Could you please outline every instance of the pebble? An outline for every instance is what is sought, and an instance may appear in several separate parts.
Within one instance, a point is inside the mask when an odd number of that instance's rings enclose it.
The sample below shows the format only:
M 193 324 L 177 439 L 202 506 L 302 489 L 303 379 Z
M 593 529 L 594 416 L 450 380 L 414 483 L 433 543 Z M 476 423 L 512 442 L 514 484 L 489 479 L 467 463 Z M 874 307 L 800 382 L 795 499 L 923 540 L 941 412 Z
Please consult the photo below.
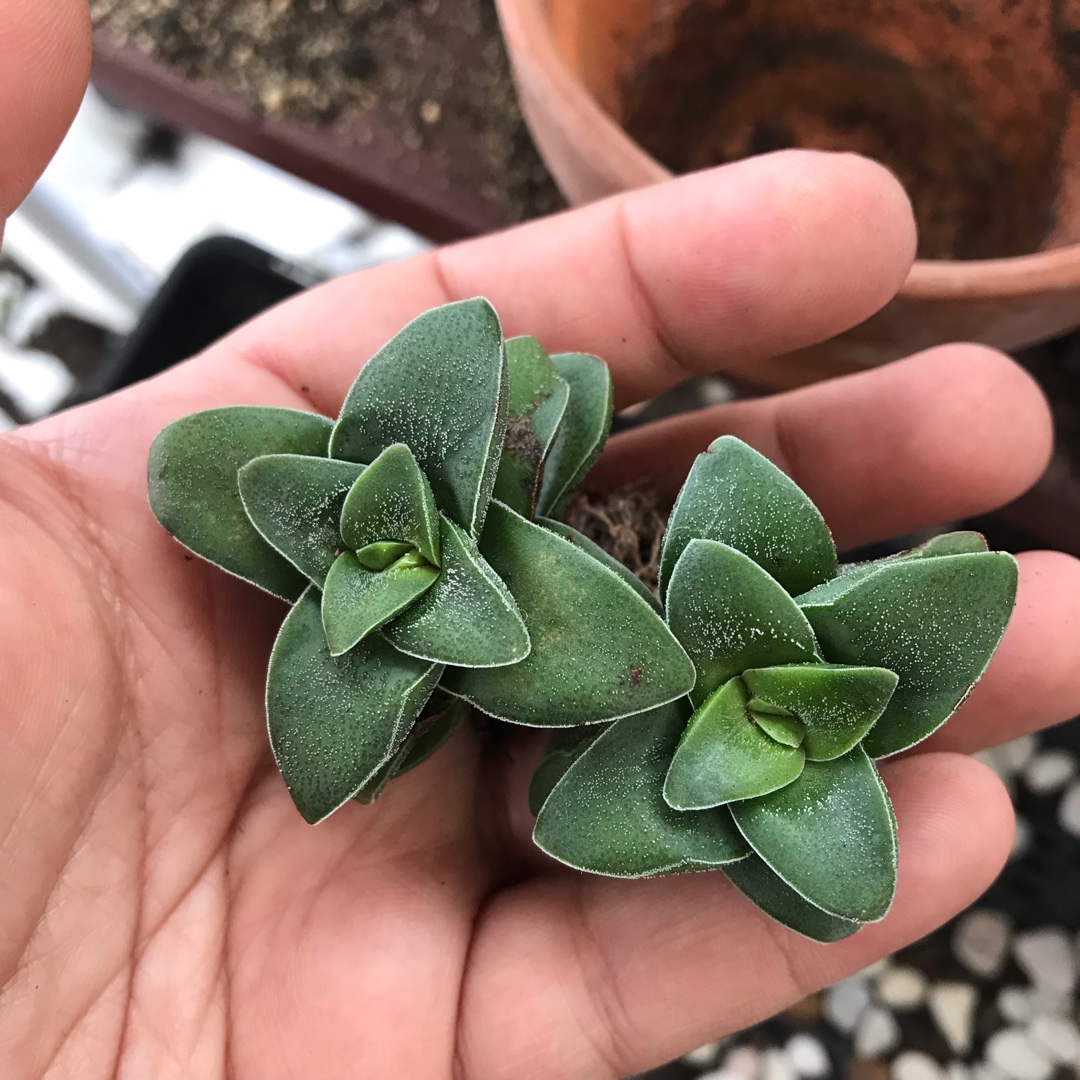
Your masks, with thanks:
M 1034 836 L 1034 829 L 1030 822 L 1024 817 L 1017 815 L 1015 820 L 1014 839 L 1009 855 L 1010 860 L 1022 858 L 1030 850 Z
M 738 1046 L 730 1051 L 726 1056 L 722 1064 L 722 1070 L 744 1080 L 756 1080 L 760 1077 L 762 1065 L 762 1053 L 752 1046 Z
M 1065 786 L 1076 775 L 1076 763 L 1072 755 L 1065 751 L 1056 749 L 1050 749 L 1037 754 L 1025 765 L 1022 774 L 1025 783 L 1030 790 L 1037 794 L 1048 794 Z
M 967 1066 L 960 1062 L 954 1061 L 947 1065 L 945 1071 L 946 1080 L 971 1080 L 971 1073 Z
M 897 1056 L 892 1065 L 892 1080 L 944 1080 L 945 1074 L 940 1065 L 932 1058 L 926 1054 L 918 1051 L 907 1051 Z
M 831 1070 L 831 1062 L 827 1052 L 819 1040 L 807 1033 L 796 1033 L 788 1042 L 785 1049 L 798 1074 L 808 1080 L 815 1080 L 828 1076 Z
M 863 1058 L 876 1058 L 885 1056 L 899 1046 L 900 1036 L 900 1028 L 893 1014 L 886 1009 L 875 1006 L 865 1011 L 857 1023 L 854 1035 L 854 1050 L 856 1055 Z
M 1015 986 L 1005 986 L 999 992 L 996 999 L 996 1006 L 1003 1018 L 1012 1023 L 1021 1024 L 1031 1019 L 1035 1014 L 1032 1001 L 1033 993 L 1030 988 Z
M 1009 1078 L 996 1066 L 991 1063 L 983 1061 L 976 1064 L 972 1067 L 971 1074 L 971 1080 L 1009 1080 Z
M 897 966 L 888 970 L 879 977 L 876 988 L 879 1001 L 891 1008 L 900 1011 L 904 1011 L 918 1008 L 925 1001 L 928 984 L 926 976 L 920 971 L 911 967 Z
M 989 1061 L 1000 1069 L 1010 1080 L 1049 1080 L 1055 1069 L 1050 1060 L 1036 1049 L 1021 1030 L 1014 1028 L 1007 1028 L 993 1034 L 987 1042 L 986 1051 Z
M 858 977 L 853 977 L 844 980 L 825 991 L 824 1004 L 825 1015 L 835 1028 L 844 1033 L 849 1033 L 853 1031 L 862 1015 L 870 1005 L 871 997 L 866 981 Z
M 1061 828 L 1071 835 L 1080 838 L 1080 782 L 1074 782 L 1068 789 L 1063 797 L 1059 806 L 1058 817 Z
M 1012 773 L 1016 773 L 1025 767 L 1038 750 L 1038 741 L 1035 735 L 1027 734 L 993 748 L 992 752 L 1005 769 Z
M 689 1052 L 683 1056 L 681 1060 L 690 1066 L 699 1068 L 711 1065 L 715 1060 L 720 1045 L 718 1041 L 707 1044 Z
M 929 991 L 928 1002 L 931 1015 L 953 1052 L 959 1055 L 965 1055 L 970 1051 L 974 1033 L 975 1010 L 979 993 L 973 985 L 960 982 L 943 982 L 937 984 Z
M 1028 1035 L 1033 1045 L 1059 1063 L 1080 1066 L 1080 1032 L 1072 1022 L 1064 1017 L 1050 1016 L 1039 1016 L 1034 1019 L 1028 1029 Z
M 799 1074 L 790 1058 L 781 1048 L 770 1048 L 765 1052 L 762 1070 L 760 1074 L 761 1080 L 799 1080 Z
M 1071 994 L 1077 986 L 1077 965 L 1069 936 L 1059 927 L 1046 927 L 1021 933 L 1014 938 L 1013 951 L 1017 962 L 1034 985 L 1060 993 Z
M 958 921 L 952 940 L 953 952 L 962 963 L 976 974 L 985 978 L 993 977 L 1000 972 L 1006 958 L 1011 926 L 1007 917 L 1001 913 L 990 909 L 977 909 L 969 912 Z

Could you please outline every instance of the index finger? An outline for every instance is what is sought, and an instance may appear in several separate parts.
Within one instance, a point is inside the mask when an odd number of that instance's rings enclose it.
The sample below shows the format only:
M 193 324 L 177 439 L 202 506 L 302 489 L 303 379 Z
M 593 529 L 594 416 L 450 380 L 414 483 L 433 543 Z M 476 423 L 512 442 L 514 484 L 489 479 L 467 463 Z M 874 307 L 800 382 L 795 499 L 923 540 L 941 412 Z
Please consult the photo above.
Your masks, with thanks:
M 879 165 L 855 156 L 788 151 L 751 159 L 595 204 L 589 207 L 333 283 L 293 300 L 233 337 L 232 348 L 293 386 L 310 385 L 314 405 L 334 414 L 361 364 L 408 319 L 437 304 L 483 293 L 496 305 L 508 335 L 527 333 L 539 337 L 549 351 L 590 351 L 607 360 L 615 376 L 618 408 L 654 394 L 700 371 L 748 371 L 757 360 L 821 341 L 862 321 L 889 300 L 907 275 L 914 253 L 914 230 L 909 203 L 897 181 Z

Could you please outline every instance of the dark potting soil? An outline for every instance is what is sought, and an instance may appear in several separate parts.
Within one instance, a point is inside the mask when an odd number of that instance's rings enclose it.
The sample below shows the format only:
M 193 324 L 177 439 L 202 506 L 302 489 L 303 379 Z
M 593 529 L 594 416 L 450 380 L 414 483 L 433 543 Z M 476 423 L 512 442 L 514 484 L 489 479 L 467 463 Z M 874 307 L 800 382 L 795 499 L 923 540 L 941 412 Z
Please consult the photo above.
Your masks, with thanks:
M 373 122 L 399 132 L 402 147 L 422 154 L 423 167 L 434 171 L 433 182 L 452 190 L 466 184 L 501 209 L 507 223 L 546 214 L 564 203 L 534 147 L 522 117 L 491 0 L 89 0 L 94 26 L 106 29 L 118 42 L 161 60 L 187 78 L 210 81 L 246 100 L 259 114 L 329 128 L 360 153 L 371 140 Z M 472 152 L 466 166 L 454 152 L 461 145 L 480 148 L 488 175 L 477 177 Z
M 744 0 L 687 0 L 669 28 L 652 24 L 632 51 L 634 58 L 620 85 L 623 124 L 634 138 L 677 173 L 791 146 L 856 151 L 885 163 L 902 180 L 912 200 L 919 225 L 921 257 L 970 259 L 1012 256 L 1080 240 L 1063 225 L 1079 193 L 1070 171 L 1080 168 L 1080 138 L 1073 105 L 1080 74 L 1080 27 L 1069 20 L 1076 6 L 1048 0 L 882 0 L 822 5 L 814 0 L 775 0 L 763 5 Z M 668 18 L 671 4 L 655 9 Z

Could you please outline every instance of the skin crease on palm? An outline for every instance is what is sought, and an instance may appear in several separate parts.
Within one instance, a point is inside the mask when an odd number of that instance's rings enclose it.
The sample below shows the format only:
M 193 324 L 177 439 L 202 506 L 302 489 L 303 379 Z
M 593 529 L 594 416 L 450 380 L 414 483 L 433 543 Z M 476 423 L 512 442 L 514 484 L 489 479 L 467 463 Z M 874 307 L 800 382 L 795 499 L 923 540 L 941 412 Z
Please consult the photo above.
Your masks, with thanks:
M 1001 866 L 1012 840 L 1012 812 L 997 779 L 961 753 L 1066 719 L 1080 709 L 1080 571 L 1070 557 L 1046 552 L 1023 555 L 1019 607 L 990 671 L 954 721 L 920 749 L 883 769 L 898 811 L 902 848 L 900 891 L 889 917 L 837 946 L 814 945 L 768 922 L 714 873 L 637 883 L 586 878 L 545 862 L 530 848 L 523 787 L 537 743 L 527 732 L 461 733 L 434 759 L 395 784 L 373 808 L 351 805 L 314 830 L 301 821 L 270 761 L 262 709 L 263 669 L 283 607 L 184 554 L 146 508 L 145 451 L 165 423 L 201 407 L 254 402 L 335 412 L 360 364 L 410 317 L 446 299 L 486 293 L 512 333 L 537 333 L 551 349 L 590 349 L 612 363 L 622 407 L 698 371 L 751 370 L 756 359 L 825 338 L 870 314 L 900 286 L 915 249 L 910 211 L 901 190 L 882 169 L 855 158 L 787 152 L 737 165 L 328 285 L 268 314 L 200 357 L 132 390 L 0 438 L 0 1070 L 6 1078 L 366 1078 L 603 1080 L 638 1071 L 769 1014 L 927 932 L 978 896 Z M 644 476 L 672 494 L 694 455 L 720 432 L 739 434 L 786 468 L 824 510 L 842 548 L 988 509 L 1019 495 L 1044 469 L 1051 441 L 1047 407 L 1029 377 L 1000 354 L 960 344 L 845 380 L 673 420 L 614 440 L 596 475 L 601 485 Z M 2 0 L 0 13 L 0 213 L 16 206 L 69 123 L 85 81 L 89 31 L 82 0 Z

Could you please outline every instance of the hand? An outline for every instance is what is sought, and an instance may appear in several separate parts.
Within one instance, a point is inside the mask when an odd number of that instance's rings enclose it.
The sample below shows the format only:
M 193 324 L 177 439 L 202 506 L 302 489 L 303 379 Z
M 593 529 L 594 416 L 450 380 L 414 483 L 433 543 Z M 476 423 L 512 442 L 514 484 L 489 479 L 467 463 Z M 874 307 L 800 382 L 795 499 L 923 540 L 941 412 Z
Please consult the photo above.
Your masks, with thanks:
M 300 1078 L 610 1078 L 641 1070 L 762 1017 L 924 934 L 974 899 L 997 873 L 1011 844 L 1012 810 L 996 778 L 960 754 L 1069 717 L 1080 707 L 1075 625 L 1080 614 L 1080 568 L 1062 554 L 1023 555 L 1020 604 L 996 661 L 960 715 L 927 745 L 883 769 L 899 814 L 902 850 L 899 898 L 886 920 L 835 946 L 816 946 L 768 922 L 715 872 L 639 883 L 586 878 L 545 862 L 531 846 L 523 787 L 535 741 L 508 727 L 486 740 L 468 729 L 369 808 L 352 804 L 314 830 L 295 811 L 268 754 L 262 698 L 266 659 L 283 607 L 184 553 L 155 522 L 146 506 L 145 457 L 152 438 L 167 422 L 194 410 L 236 402 L 336 411 L 360 364 L 413 314 L 452 298 L 489 295 L 511 333 L 534 332 L 552 349 L 590 349 L 610 361 L 623 407 L 699 371 L 721 371 L 820 340 L 865 318 L 897 289 L 913 258 L 913 224 L 904 194 L 884 171 L 860 159 L 794 152 L 767 156 L 327 285 L 278 308 L 186 364 L 141 386 L 0 438 L 0 1057 L 7 1077 Z M 986 349 L 959 345 L 806 390 L 704 411 L 615 438 L 597 475 L 602 483 L 645 478 L 670 495 L 696 453 L 721 432 L 738 434 L 783 464 L 824 511 L 842 548 L 986 510 L 1019 495 L 1044 468 L 1051 439 L 1046 405 L 1032 381 L 1008 360 Z M 32 130 L 18 102 L 41 65 L 0 68 L 1 204 L 10 208 L 60 129 L 83 74 L 74 45 L 66 68 L 37 95 L 51 122 Z M 29 57 L 35 23 L 72 5 L 11 0 L 0 16 L 0 42 L 20 30 Z

